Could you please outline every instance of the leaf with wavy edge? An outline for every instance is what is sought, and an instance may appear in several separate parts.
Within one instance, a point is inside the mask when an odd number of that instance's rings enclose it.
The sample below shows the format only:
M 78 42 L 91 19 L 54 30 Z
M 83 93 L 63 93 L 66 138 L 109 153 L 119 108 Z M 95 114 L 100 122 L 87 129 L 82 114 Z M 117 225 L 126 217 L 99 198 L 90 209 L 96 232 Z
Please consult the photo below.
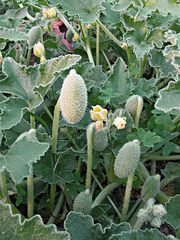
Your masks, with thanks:
M 12 178 L 15 183 L 20 183 L 23 179 L 23 178 L 28 176 L 30 173 L 30 169 L 33 162 L 37 162 L 40 158 L 42 156 L 43 156 L 48 149 L 50 145 L 47 143 L 42 143 L 38 141 L 36 137 L 36 133 L 35 129 L 31 129 L 27 132 L 25 132 L 18 137 L 9 150 L 6 155 L 0 157 L 0 170 L 2 170 L 6 169 L 10 174 Z
M 70 237 L 68 233 L 64 231 L 58 231 L 55 225 L 51 224 L 52 225 L 46 225 L 44 224 L 40 215 L 36 215 L 29 219 L 27 219 L 22 222 L 21 223 L 21 218 L 19 214 L 14 215 L 12 212 L 11 207 L 9 204 L 0 204 L 0 239 L 7 240 L 13 239 L 20 240 L 30 240 L 34 239 L 45 240 L 49 239 L 58 240 L 70 240 Z
M 0 93 L 9 93 L 17 96 L 25 100 L 28 104 L 30 111 L 40 105 L 43 100 L 43 97 L 47 92 L 54 82 L 59 73 L 64 70 L 68 69 L 77 63 L 82 57 L 78 55 L 67 55 L 65 56 L 60 56 L 56 58 L 51 59 L 42 64 L 38 64 L 34 66 L 27 67 L 19 64 L 9 57 L 4 59 L 2 67 L 3 72 L 7 77 L 0 82 Z
M 27 34 L 24 32 L 17 29 L 1 28 L 0 29 L 0 39 L 9 40 L 9 41 L 13 41 L 17 42 L 18 41 L 26 41 L 28 38 Z

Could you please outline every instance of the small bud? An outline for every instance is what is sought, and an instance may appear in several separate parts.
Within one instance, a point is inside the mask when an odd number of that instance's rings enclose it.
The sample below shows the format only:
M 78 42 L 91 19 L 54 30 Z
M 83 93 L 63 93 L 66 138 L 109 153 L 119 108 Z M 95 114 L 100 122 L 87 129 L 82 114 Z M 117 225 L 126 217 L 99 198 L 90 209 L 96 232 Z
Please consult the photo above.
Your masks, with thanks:
M 1 65 L 3 61 L 3 57 L 1 51 L 0 52 L 0 65 Z
M 141 114 L 143 107 L 143 100 L 141 96 L 136 95 L 132 95 L 132 96 L 128 98 L 126 102 L 125 107 L 129 112 L 132 116 L 132 117 L 136 117 L 135 116 L 137 113 L 138 110 L 140 115 Z
M 71 124 L 75 124 L 79 122 L 83 117 L 85 113 L 87 105 L 87 89 L 83 79 L 73 68 L 65 79 L 63 83 L 60 95 L 60 99 L 61 111 L 64 118 L 67 123 Z
M 114 123 L 115 127 L 119 130 L 120 129 L 124 129 L 126 125 L 126 118 L 118 117 L 116 117 L 113 123 Z
M 98 131 L 95 129 L 94 128 L 93 137 L 93 149 L 98 152 L 104 151 L 106 148 L 108 144 L 108 137 L 107 130 L 108 129 L 104 128 Z
M 40 42 L 39 42 L 35 44 L 33 48 L 33 52 L 35 56 L 41 58 L 43 55 L 44 57 L 45 50 L 43 44 Z
M 108 113 L 107 109 L 103 109 L 100 105 L 97 105 L 92 107 L 94 109 L 90 111 L 91 117 L 92 120 L 95 121 L 105 121 L 107 119 L 107 115 Z
M 138 163 L 140 159 L 140 144 L 138 140 L 134 140 L 123 145 L 123 146 L 119 151 L 117 156 L 115 160 L 114 167 L 114 171 L 116 176 L 120 178 L 124 178 L 127 177 L 135 171 Z
M 86 191 L 79 193 L 75 199 L 73 206 L 73 210 L 77 212 L 80 212 L 84 214 L 89 214 L 91 210 L 92 203 L 92 199 L 91 194 L 89 190 L 86 190 Z
M 42 11 L 43 17 L 46 19 L 50 19 L 55 18 L 57 13 L 56 14 L 56 9 L 54 8 L 44 8 Z
M 77 33 L 75 33 L 72 40 L 75 42 L 79 40 L 80 39 L 80 35 Z
M 124 42 L 121 44 L 121 48 L 125 50 L 129 49 L 128 48 L 128 44 Z
M 40 39 L 42 32 L 42 31 L 41 27 L 37 26 L 34 26 L 36 27 L 32 27 L 29 31 L 28 34 L 28 38 L 27 42 L 30 47 L 34 47 L 32 46 L 37 43 Z

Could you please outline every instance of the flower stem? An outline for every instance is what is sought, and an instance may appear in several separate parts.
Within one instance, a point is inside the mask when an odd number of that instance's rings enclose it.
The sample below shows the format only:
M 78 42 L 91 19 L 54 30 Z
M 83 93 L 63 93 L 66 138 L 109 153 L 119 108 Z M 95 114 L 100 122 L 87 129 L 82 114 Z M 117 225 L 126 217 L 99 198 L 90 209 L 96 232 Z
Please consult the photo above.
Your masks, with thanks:
M 0 171 L 0 177 L 1 191 L 1 195 L 2 199 L 3 199 L 7 198 L 8 194 L 6 184 L 6 178 L 5 171 Z
M 26 66 L 29 66 L 31 58 L 32 47 L 31 49 L 29 46 L 27 56 Z
M 131 194 L 132 186 L 133 181 L 134 173 L 128 176 L 128 177 L 125 193 L 123 206 L 122 213 L 121 221 L 123 222 L 125 219 L 128 211 L 130 199 Z
M 28 214 L 28 218 L 31 218 L 34 214 L 34 191 L 33 174 L 33 166 L 31 166 L 30 173 L 30 174 L 27 178 L 27 189 L 28 211 L 27 216 Z M 30 115 L 30 120 L 31 128 L 34 129 L 35 127 L 35 120 L 34 115 Z
M 53 121 L 52 128 L 52 143 L 51 147 L 52 153 L 56 154 L 57 148 L 57 140 L 59 124 L 60 114 L 60 96 L 55 106 L 54 111 Z M 55 202 L 56 192 L 56 184 L 52 184 L 51 186 L 50 199 L 50 209 L 53 210 Z
M 99 48 L 100 40 L 100 29 L 99 24 L 100 23 L 96 22 L 96 65 L 99 65 L 99 60 L 100 46 Z
M 94 128 L 94 123 L 93 123 L 89 125 L 87 131 L 87 155 L 88 153 L 87 160 L 87 167 L 86 182 L 86 189 L 89 189 L 89 191 L 91 187 L 91 183 L 92 167 L 92 150 L 93 152 L 92 145 L 92 140 Z

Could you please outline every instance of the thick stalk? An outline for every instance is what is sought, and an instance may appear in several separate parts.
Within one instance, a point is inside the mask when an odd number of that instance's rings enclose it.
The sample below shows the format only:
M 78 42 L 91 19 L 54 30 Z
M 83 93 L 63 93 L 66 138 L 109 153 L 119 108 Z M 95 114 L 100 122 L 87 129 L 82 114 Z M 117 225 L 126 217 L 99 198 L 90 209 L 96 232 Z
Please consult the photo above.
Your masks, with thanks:
M 143 160 L 143 162 L 150 160 L 159 161 L 169 161 L 180 160 L 180 155 L 174 155 L 166 156 L 156 155 L 152 155 Z
M 60 96 L 55 106 L 54 111 L 53 121 L 52 128 L 52 142 L 51 149 L 53 154 L 56 154 L 57 148 L 57 140 L 59 124 L 60 114 Z M 51 186 L 50 199 L 50 209 L 53 210 L 55 202 L 56 192 L 56 184 L 52 184 Z
M 100 28 L 98 22 L 96 24 L 96 65 L 99 65 L 99 56 L 100 50 L 99 46 L 100 42 Z
M 34 191 L 33 174 L 33 166 L 31 166 L 30 173 L 30 174 L 27 178 L 27 191 L 28 209 L 28 213 L 27 211 L 28 218 L 31 218 L 34 214 Z M 30 120 L 31 128 L 34 129 L 35 127 L 35 120 L 34 115 L 30 115 Z
M 27 57 L 26 66 L 29 66 L 31 58 L 31 56 L 32 48 L 30 47 L 28 48 Z
M 89 125 L 87 131 L 87 156 L 88 154 L 87 159 L 87 167 L 86 182 L 86 189 L 89 189 L 89 191 L 91 187 L 91 183 L 92 167 L 92 155 L 93 149 L 92 144 L 92 140 L 94 128 L 94 123 L 93 123 Z
M 123 222 L 125 219 L 128 211 L 130 199 L 131 194 L 132 186 L 133 181 L 134 173 L 128 176 L 128 177 L 125 193 L 123 207 L 122 212 L 122 216 L 121 221 Z
M 1 188 L 1 192 L 0 197 L 1 195 L 2 199 L 6 199 L 8 195 L 6 184 L 6 178 L 5 171 L 0 171 L 0 180 Z

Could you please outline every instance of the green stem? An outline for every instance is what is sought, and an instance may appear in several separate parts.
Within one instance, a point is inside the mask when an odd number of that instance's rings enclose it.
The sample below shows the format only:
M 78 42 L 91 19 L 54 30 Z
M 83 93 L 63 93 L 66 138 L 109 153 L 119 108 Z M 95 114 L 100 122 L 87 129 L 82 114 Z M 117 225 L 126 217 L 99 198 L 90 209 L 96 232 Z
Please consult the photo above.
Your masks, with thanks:
M 29 66 L 31 57 L 32 48 L 29 47 L 28 49 L 27 58 L 26 65 Z
M 91 183 L 92 167 L 92 154 L 93 150 L 92 143 L 93 145 L 92 140 L 94 128 L 94 123 L 92 123 L 88 126 L 87 133 L 87 156 L 88 154 L 87 159 L 87 167 L 86 182 L 86 189 L 89 189 L 89 191 L 91 187 Z
M 0 177 L 1 191 L 1 195 L 2 199 L 6 199 L 8 197 L 8 193 L 6 185 L 6 178 L 5 171 L 0 171 Z
M 171 182 L 179 178 L 179 176 L 174 176 L 169 178 L 165 178 L 161 181 L 161 185 L 160 188 L 163 189 L 165 187 Z
M 111 40 L 115 43 L 120 47 L 122 47 L 122 43 L 123 45 L 122 41 L 120 41 L 108 30 L 104 24 L 99 21 L 101 20 L 97 20 L 97 22 L 105 33 L 108 35 L 106 36 L 109 36 Z
M 137 219 L 137 220 L 133 228 L 133 230 L 135 230 L 139 229 L 143 226 L 144 222 L 142 219 Z
M 100 40 L 100 28 L 98 22 L 96 24 L 96 65 L 99 65 L 99 58 L 100 46 L 99 48 Z
M 54 113 L 52 127 L 52 143 L 51 147 L 52 153 L 56 154 L 57 148 L 57 139 L 59 126 L 60 112 L 60 95 L 59 98 L 56 104 L 54 109 Z M 52 184 L 51 186 L 50 197 L 50 209 L 53 210 L 55 204 L 56 192 L 56 184 Z
M 89 39 L 87 31 L 85 26 L 82 22 L 81 24 L 83 33 L 86 44 L 86 50 L 88 58 L 90 63 L 92 63 L 93 67 L 95 66 L 94 60 L 93 57 L 91 50 L 90 42 Z
M 33 174 L 33 166 L 31 166 L 30 173 L 30 174 L 27 178 L 27 196 L 28 200 L 27 198 L 28 204 L 28 213 L 27 211 L 28 218 L 31 218 L 34 214 L 34 191 Z M 30 115 L 30 120 L 31 128 L 34 129 L 35 127 L 35 120 L 34 115 Z
M 107 63 L 110 70 L 111 71 L 112 71 L 112 67 L 109 60 L 104 51 L 101 51 Z
M 62 191 L 61 193 L 57 203 L 55 207 L 52 215 L 49 219 L 47 223 L 48 224 L 53 224 L 56 218 L 57 218 L 60 211 L 63 205 L 64 199 L 64 194 Z
M 111 194 L 111 192 L 117 188 L 120 184 L 120 180 L 119 182 L 115 182 L 108 185 L 101 191 L 94 201 L 92 205 L 92 208 L 96 207 L 96 206 L 101 204 L 101 203 L 107 196 Z
M 152 155 L 143 160 L 143 162 L 150 160 L 159 161 L 169 161 L 180 160 L 180 155 L 176 155 L 166 156 L 156 155 Z
M 139 70 L 137 78 L 139 79 L 143 76 L 144 70 L 144 58 L 142 59 L 140 59 L 139 66 Z
M 122 216 L 121 221 L 123 222 L 125 219 L 128 211 L 130 199 L 131 194 L 132 186 L 133 181 L 134 173 L 128 176 L 128 177 L 125 193 L 123 207 L 122 212 Z
M 151 174 L 152 176 L 156 174 L 156 162 L 157 161 L 153 160 L 150 162 L 152 163 L 151 166 Z

